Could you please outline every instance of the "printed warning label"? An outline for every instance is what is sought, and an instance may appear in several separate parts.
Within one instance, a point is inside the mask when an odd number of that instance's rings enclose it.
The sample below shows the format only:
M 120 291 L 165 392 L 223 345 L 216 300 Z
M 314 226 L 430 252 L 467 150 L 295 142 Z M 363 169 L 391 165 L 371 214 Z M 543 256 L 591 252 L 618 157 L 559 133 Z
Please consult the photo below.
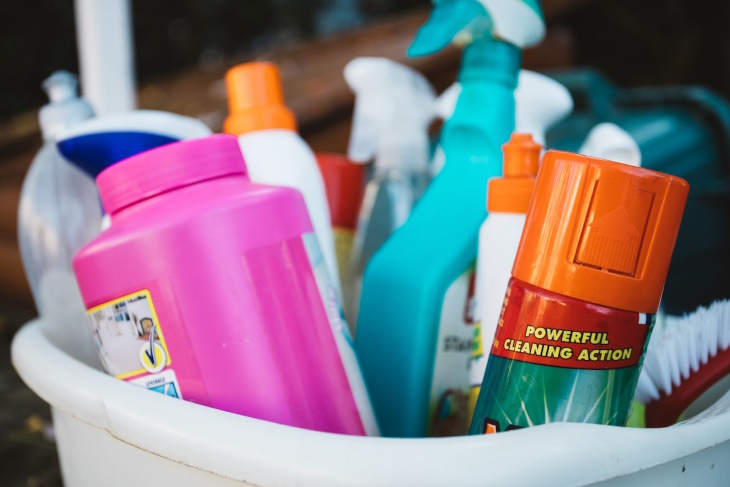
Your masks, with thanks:
M 600 311 L 600 306 L 587 310 L 586 305 L 566 306 L 563 302 L 555 300 L 541 300 L 538 288 L 526 290 L 528 286 L 516 284 L 513 280 L 508 288 L 502 313 L 491 351 L 492 355 L 531 363 L 580 369 L 610 369 L 634 366 L 639 363 L 648 336 L 647 315 L 619 310 Z M 531 302 L 540 300 L 540 306 L 533 306 Z
M 448 436 L 463 435 L 469 428 L 469 363 L 471 356 L 474 319 L 475 291 L 475 273 L 473 263 L 447 288 L 442 305 L 431 380 L 431 387 L 427 428 L 427 436 Z
M 576 422 L 609 425 L 625 425 L 641 368 L 641 361 L 654 321 L 654 315 L 608 308 L 552 293 L 512 278 L 509 284 L 504 307 L 500 319 L 470 428 L 470 434 L 489 434 L 554 422 Z
M 169 369 L 159 374 L 148 375 L 127 381 L 130 383 L 147 389 L 155 392 L 176 398 L 182 399 L 182 395 L 180 389 L 174 370 Z
M 121 297 L 89 309 L 87 313 L 102 364 L 106 372 L 120 379 L 126 379 L 149 373 L 156 374 L 170 366 L 172 362 L 149 291 L 145 289 Z

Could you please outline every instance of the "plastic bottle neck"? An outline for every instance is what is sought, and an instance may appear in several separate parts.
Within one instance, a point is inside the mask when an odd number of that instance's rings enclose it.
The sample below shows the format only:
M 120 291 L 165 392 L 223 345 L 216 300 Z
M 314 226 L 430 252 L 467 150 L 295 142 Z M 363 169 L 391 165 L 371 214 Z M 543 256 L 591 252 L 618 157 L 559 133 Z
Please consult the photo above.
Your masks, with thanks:
M 509 43 L 487 38 L 476 40 L 464 48 L 461 67 L 458 76 L 458 81 L 463 84 L 491 81 L 503 84 L 512 89 L 517 87 L 517 78 L 521 64 L 521 49 Z
M 90 105 L 84 100 L 77 96 L 77 80 L 75 75 L 64 71 L 56 71 L 41 84 L 49 99 L 49 103 L 43 106 L 39 113 L 39 122 L 43 138 L 46 143 L 53 141 L 60 132 L 69 127 L 93 117 L 93 111 Z

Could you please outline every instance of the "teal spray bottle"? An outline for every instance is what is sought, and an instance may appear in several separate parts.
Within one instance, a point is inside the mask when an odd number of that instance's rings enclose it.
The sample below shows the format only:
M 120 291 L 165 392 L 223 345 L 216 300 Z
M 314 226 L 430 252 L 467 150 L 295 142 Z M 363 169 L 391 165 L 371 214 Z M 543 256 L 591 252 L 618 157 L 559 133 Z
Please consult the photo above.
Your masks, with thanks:
M 475 0 L 445 0 L 436 2 L 428 22 L 421 28 L 409 50 L 409 55 L 418 56 L 437 52 L 455 40 L 465 45 L 459 77 L 462 88 L 454 114 L 443 127 L 439 143 L 445 154 L 445 166 L 415 206 L 408 220 L 374 255 L 365 269 L 356 340 L 356 347 L 384 436 L 411 437 L 464 434 L 468 428 L 468 367 L 473 329 L 474 266 L 479 228 L 486 216 L 484 204 L 487 180 L 501 173 L 501 145 L 507 141 L 516 124 L 514 95 L 521 58 L 520 47 L 539 41 L 544 31 L 540 9 L 536 3 L 516 1 L 489 2 L 502 8 L 492 9 Z M 523 26 L 535 24 L 538 28 L 526 33 Z

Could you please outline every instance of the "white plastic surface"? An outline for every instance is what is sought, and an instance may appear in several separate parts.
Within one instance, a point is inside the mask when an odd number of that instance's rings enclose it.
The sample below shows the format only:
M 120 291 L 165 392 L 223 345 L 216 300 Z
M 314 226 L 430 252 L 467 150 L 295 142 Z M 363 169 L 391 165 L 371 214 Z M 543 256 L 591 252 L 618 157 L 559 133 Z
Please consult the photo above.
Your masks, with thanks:
M 23 182 L 18 209 L 18 232 L 19 246 L 27 278 L 40 313 L 48 311 L 40 308 L 41 282 L 45 273 L 53 269 L 71 270 L 71 262 L 74 254 L 97 234 L 100 225 L 101 213 L 97 191 L 94 182 L 68 162 L 59 154 L 53 141 L 47 141 L 33 160 Z
M 476 321 L 480 322 L 482 346 L 485 353 L 480 357 L 470 362 L 470 385 L 475 386 L 481 385 L 486 369 L 491 346 L 497 327 L 508 283 L 526 219 L 526 214 L 490 212 L 480 228 L 475 291 L 476 297 Z
M 293 188 L 301 192 L 304 198 L 314 230 L 318 240 L 329 275 L 336 288 L 341 302 L 342 295 L 329 210 L 323 179 L 314 155 L 309 147 L 295 131 L 275 129 L 273 130 L 261 130 L 242 134 L 238 139 L 250 178 L 253 182 Z
M 497 37 L 501 38 L 522 48 L 533 46 L 541 41 L 545 34 L 545 24 L 540 15 L 524 1 L 510 0 L 477 0 L 484 6 L 493 22 L 493 30 Z
M 91 103 L 98 115 L 127 111 L 135 108 L 136 97 L 130 0 L 75 0 L 76 29 L 83 94 Z
M 57 137 L 58 142 L 82 136 L 107 132 L 141 132 L 162 135 L 178 140 L 201 138 L 212 134 L 210 128 L 197 118 L 180 115 L 174 113 L 154 110 L 135 110 L 129 112 L 112 114 L 104 116 L 100 116 L 63 130 Z
M 669 428 L 645 430 L 582 424 L 553 424 L 490 436 L 422 440 L 348 437 L 292 428 L 222 412 L 160 395 L 126 384 L 80 362 L 58 346 L 49 336 L 63 336 L 49 322 L 35 321 L 25 325 L 12 342 L 12 361 L 24 381 L 39 395 L 51 404 L 65 485 L 74 487 L 150 485 L 161 484 L 179 487 L 201 485 L 209 487 L 243 485 L 272 486 L 417 485 L 510 485 L 577 486 L 604 482 L 611 486 L 644 485 L 726 486 L 730 473 L 730 393 L 701 415 Z M 66 350 L 76 354 L 73 342 L 66 342 Z
M 529 133 L 538 144 L 545 146 L 545 134 L 550 127 L 570 114 L 573 109 L 573 100 L 567 88 L 553 79 L 538 73 L 522 69 L 519 74 L 518 85 L 515 94 L 516 109 L 515 118 L 515 131 L 521 133 Z
M 40 109 L 39 118 L 44 144 L 32 162 L 23 181 L 18 208 L 18 243 L 26 276 L 39 314 L 45 317 L 51 317 L 67 329 L 67 335 L 81 347 L 93 350 L 93 342 L 85 325 L 85 311 L 71 265 L 73 255 L 98 233 L 101 215 L 98 193 L 93 181 L 62 157 L 56 148 L 55 139 L 59 132 L 93 117 L 93 111 L 87 102 L 77 96 L 77 79 L 70 72 L 57 71 L 44 81 L 43 86 L 51 101 Z
M 617 162 L 637 167 L 641 166 L 641 152 L 639 147 L 630 134 L 617 125 L 612 123 L 605 122 L 598 124 L 592 128 L 578 152 L 584 155 Z

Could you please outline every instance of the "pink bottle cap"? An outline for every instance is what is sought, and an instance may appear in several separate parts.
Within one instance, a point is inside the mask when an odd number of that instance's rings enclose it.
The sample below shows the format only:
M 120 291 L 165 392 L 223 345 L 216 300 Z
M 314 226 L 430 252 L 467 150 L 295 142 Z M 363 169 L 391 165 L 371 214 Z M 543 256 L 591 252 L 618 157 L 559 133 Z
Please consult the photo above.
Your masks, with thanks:
M 247 171 L 237 139 L 230 135 L 219 134 L 197 139 L 174 143 L 153 149 L 121 161 L 101 172 L 96 180 L 103 206 L 106 212 L 111 214 L 138 202 L 177 188 L 220 177 L 238 174 L 245 175 Z

